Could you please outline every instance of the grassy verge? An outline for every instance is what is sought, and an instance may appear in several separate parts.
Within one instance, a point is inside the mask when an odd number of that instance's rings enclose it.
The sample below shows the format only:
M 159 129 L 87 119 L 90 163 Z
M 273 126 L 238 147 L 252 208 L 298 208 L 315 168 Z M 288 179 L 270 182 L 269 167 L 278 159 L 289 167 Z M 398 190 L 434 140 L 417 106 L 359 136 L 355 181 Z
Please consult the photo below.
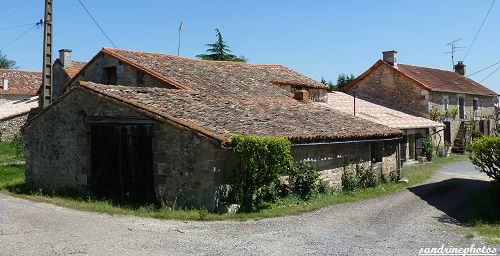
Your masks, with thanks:
M 11 143 L 3 141 L 5 142 L 0 142 L 0 164 L 3 163 L 13 162 L 25 160 L 22 154 L 18 155 L 16 153 L 16 149 L 9 144 Z
M 471 210 L 466 216 L 467 224 L 466 232 L 468 239 L 478 235 L 484 238 L 487 243 L 500 243 L 500 184 L 491 184 L 491 186 L 471 204 Z
M 98 212 L 110 214 L 121 214 L 164 219 L 203 220 L 225 220 L 232 219 L 239 220 L 256 219 L 281 216 L 314 210 L 322 207 L 367 199 L 392 193 L 400 190 L 406 187 L 415 185 L 431 177 L 435 170 L 444 165 L 453 162 L 467 160 L 463 155 L 453 155 L 448 158 L 435 158 L 434 162 L 426 164 L 409 166 L 402 169 L 402 177 L 409 179 L 409 183 L 383 183 L 371 188 L 357 189 L 351 192 L 336 192 L 320 195 L 308 201 L 304 201 L 293 197 L 284 198 L 273 204 L 267 209 L 252 213 L 242 213 L 227 215 L 212 214 L 202 209 L 170 209 L 151 206 L 117 205 L 109 201 L 99 200 L 90 195 L 78 193 L 71 191 L 61 191 L 49 193 L 45 193 L 27 188 L 24 182 L 24 167 L 0 166 L 0 190 L 14 196 L 34 201 L 49 203 L 78 210 Z

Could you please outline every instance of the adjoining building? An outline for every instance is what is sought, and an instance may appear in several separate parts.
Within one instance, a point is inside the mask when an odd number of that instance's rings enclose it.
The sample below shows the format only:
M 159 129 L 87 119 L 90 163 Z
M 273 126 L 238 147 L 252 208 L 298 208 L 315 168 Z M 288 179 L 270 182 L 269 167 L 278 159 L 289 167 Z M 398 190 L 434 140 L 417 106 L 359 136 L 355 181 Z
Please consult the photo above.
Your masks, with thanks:
M 356 95 L 398 108 L 423 117 L 430 118 L 439 114 L 439 118 L 445 125 L 444 140 L 454 146 L 455 150 L 463 152 L 473 129 L 478 130 L 485 134 L 490 134 L 493 128 L 492 121 L 488 116 L 493 114 L 497 93 L 474 81 L 466 76 L 466 65 L 459 61 L 454 67 L 455 71 L 451 71 L 397 63 L 396 51 L 383 52 L 383 60 L 379 60 L 370 68 L 342 89 L 342 91 L 352 95 L 356 92 Z M 456 116 L 452 112 L 459 112 Z
M 433 121 L 429 119 L 407 113 L 401 109 L 382 104 L 375 101 L 356 96 L 356 98 L 351 95 L 341 92 L 333 92 L 327 94 L 328 99 L 327 103 L 321 103 L 333 109 L 380 124 L 396 129 L 401 129 L 404 135 L 400 145 L 401 159 L 403 161 L 417 160 L 417 156 L 422 156 L 422 139 L 429 135 L 433 135 L 433 137 L 440 138 L 436 141 L 437 145 L 443 146 L 443 129 L 445 125 L 439 122 Z
M 0 140 L 12 140 L 15 134 L 19 133 L 19 129 L 27 120 L 30 110 L 37 107 L 37 91 L 41 84 L 42 72 L 37 72 L 8 69 L 0 69 Z
M 161 202 L 168 205 L 187 206 L 204 206 L 213 211 L 217 207 L 225 190 L 224 170 L 236 167 L 238 161 L 228 148 L 234 134 L 288 138 L 292 144 L 292 154 L 295 160 L 313 162 L 317 170 L 332 187 L 340 189 L 343 170 L 347 167 L 370 168 L 387 177 L 396 173 L 399 168 L 398 144 L 403 132 L 322 106 L 307 98 L 311 95 L 317 101 L 325 101 L 327 86 L 282 65 L 266 65 L 197 60 L 164 54 L 104 48 L 63 86 L 63 94 L 29 121 L 24 128 L 26 149 L 26 179 L 29 184 L 46 189 L 67 187 L 91 190 L 100 194 L 123 199 L 128 198 L 143 202 Z

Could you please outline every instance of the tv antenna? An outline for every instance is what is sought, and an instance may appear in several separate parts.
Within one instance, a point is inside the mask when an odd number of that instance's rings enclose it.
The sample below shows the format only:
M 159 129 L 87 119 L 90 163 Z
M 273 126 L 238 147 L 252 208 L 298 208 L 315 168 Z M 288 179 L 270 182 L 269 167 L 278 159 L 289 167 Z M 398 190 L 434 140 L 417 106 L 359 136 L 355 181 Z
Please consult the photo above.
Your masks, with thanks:
M 451 54 L 452 64 L 452 65 L 453 70 L 455 65 L 454 62 L 454 56 L 456 52 L 460 51 L 461 48 L 465 48 L 467 47 L 456 46 L 456 42 L 457 42 L 463 39 L 464 38 L 460 38 L 445 44 L 450 47 L 451 47 L 451 51 L 450 52 L 446 52 L 445 55 Z

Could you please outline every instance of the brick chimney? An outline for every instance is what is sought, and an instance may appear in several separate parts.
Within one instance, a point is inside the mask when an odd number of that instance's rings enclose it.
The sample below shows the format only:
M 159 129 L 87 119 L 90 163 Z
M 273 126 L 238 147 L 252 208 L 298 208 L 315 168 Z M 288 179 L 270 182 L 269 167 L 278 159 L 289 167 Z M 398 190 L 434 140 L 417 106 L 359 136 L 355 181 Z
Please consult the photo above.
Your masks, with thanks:
M 382 52 L 383 56 L 383 61 L 396 68 L 397 68 L 397 51 L 393 50 L 389 51 Z
M 462 63 L 464 62 L 462 61 L 458 61 L 458 62 L 454 67 L 455 72 L 460 75 L 465 76 L 466 70 L 466 65 Z
M 59 51 L 59 59 L 62 64 L 64 67 L 65 68 L 70 68 L 71 66 L 71 54 L 72 50 L 70 49 L 62 49 L 60 50 Z

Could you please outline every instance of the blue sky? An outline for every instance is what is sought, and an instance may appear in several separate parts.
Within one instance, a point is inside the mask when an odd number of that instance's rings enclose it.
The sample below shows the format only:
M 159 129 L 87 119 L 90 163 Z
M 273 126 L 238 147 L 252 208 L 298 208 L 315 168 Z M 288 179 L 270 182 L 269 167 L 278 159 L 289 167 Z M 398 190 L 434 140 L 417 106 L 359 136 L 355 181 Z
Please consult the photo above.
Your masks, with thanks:
M 339 73 L 361 74 L 381 57 L 381 50 L 398 50 L 398 62 L 451 70 L 451 58 L 443 53 L 450 50 L 445 44 L 455 39 L 463 38 L 457 45 L 469 46 L 490 5 L 491 0 L 419 1 L 307 1 L 292 0 L 286 1 L 182 1 L 82 0 L 97 20 L 119 48 L 177 54 L 177 30 L 180 20 L 184 23 L 182 34 L 181 56 L 192 57 L 205 51 L 205 44 L 215 42 L 214 28 L 219 28 L 225 40 L 236 55 L 244 55 L 252 63 L 284 64 L 315 79 L 325 78 L 335 80 Z M 90 60 L 102 47 L 111 45 L 89 18 L 77 0 L 54 0 L 54 52 L 57 57 L 57 49 L 68 48 L 73 49 L 73 59 L 83 61 Z M 500 60 L 500 1 L 496 1 L 483 28 L 465 61 L 469 75 Z M 42 58 L 42 29 L 34 29 L 2 51 L 10 58 L 16 60 L 20 69 L 40 70 Z M 43 17 L 43 0 L 0 0 L 0 28 L 35 22 Z M 1 30 L 0 49 L 30 27 Z M 500 92 L 500 70 L 482 83 L 491 89 Z M 471 77 L 479 82 L 494 70 L 496 66 Z M 468 49 L 462 49 L 456 56 L 460 61 Z

